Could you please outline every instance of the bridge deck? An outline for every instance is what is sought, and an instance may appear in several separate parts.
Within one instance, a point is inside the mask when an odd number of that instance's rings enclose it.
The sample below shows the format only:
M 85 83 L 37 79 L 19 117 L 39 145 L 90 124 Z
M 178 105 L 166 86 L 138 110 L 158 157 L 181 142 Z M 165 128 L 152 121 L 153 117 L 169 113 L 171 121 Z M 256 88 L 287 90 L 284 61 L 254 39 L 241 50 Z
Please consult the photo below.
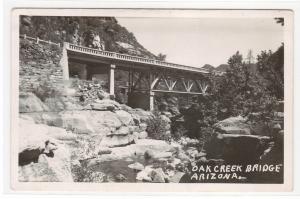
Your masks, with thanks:
M 117 53 L 108 51 L 104 51 L 86 47 L 82 46 L 75 45 L 70 43 L 65 43 L 65 46 L 67 50 L 80 53 L 102 57 L 107 58 L 114 60 L 130 62 L 139 63 L 148 65 L 153 66 L 164 68 L 181 70 L 196 73 L 209 73 L 207 70 L 195 67 L 177 64 L 152 59 L 148 59 L 136 56 L 132 56 L 130 55 Z

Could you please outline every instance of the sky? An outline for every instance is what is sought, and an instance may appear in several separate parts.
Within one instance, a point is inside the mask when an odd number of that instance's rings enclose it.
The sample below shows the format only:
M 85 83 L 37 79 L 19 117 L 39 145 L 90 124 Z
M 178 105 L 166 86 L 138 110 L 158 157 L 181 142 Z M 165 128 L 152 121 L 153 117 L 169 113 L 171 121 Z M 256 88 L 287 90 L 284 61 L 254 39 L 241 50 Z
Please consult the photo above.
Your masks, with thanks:
M 283 26 L 277 24 L 273 18 L 183 18 L 117 18 L 119 24 L 125 27 L 134 34 L 140 44 L 142 44 L 146 49 L 155 54 L 163 53 L 167 55 L 166 61 L 181 64 L 197 67 L 201 67 L 206 64 L 216 66 L 227 63 L 228 58 L 237 51 L 242 52 L 244 59 L 247 55 L 250 48 L 253 52 L 254 57 L 263 50 L 270 50 L 274 51 L 280 46 L 283 41 Z

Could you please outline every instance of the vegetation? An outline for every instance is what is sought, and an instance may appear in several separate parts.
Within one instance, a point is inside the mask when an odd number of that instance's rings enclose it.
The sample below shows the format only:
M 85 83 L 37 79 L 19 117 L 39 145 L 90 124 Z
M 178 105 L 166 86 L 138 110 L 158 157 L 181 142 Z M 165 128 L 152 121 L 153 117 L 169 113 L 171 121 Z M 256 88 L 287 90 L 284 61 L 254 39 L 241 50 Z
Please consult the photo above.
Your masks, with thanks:
M 149 58 L 156 59 L 156 56 L 147 50 L 140 44 L 138 42 L 133 33 L 129 32 L 126 28 L 120 25 L 115 17 L 76 17 L 54 16 L 41 17 L 39 16 L 20 16 L 20 34 L 25 34 L 32 37 L 39 37 L 40 39 L 47 40 L 58 43 L 69 42 L 81 45 L 104 50 L 122 53 L 132 54 L 137 56 L 141 56 Z M 135 51 L 129 51 L 125 48 L 119 45 L 117 42 L 126 43 L 133 46 L 136 49 L 142 53 L 136 55 Z M 99 36 L 100 44 L 95 44 L 93 41 L 95 36 Z
M 161 61 L 166 61 L 166 55 L 161 53 L 160 52 L 157 56 L 157 59 Z
M 154 112 L 152 116 L 147 121 L 147 127 L 148 137 L 152 138 L 153 139 L 169 141 L 171 140 L 171 133 L 168 133 L 168 122 L 162 119 L 161 115 L 157 112 Z
M 274 118 L 274 114 L 278 101 L 283 99 L 283 90 L 284 86 L 283 77 L 283 45 L 276 52 L 266 51 L 262 51 L 257 57 L 257 61 L 256 65 L 250 64 L 243 61 L 243 57 L 238 51 L 228 59 L 228 64 L 229 66 L 225 74 L 220 78 L 213 75 L 209 78 L 211 82 L 210 95 L 203 96 L 194 100 L 192 105 L 188 108 L 181 111 L 184 116 L 185 125 L 184 125 L 187 130 L 187 135 L 192 138 L 207 139 L 212 132 L 212 127 L 217 121 L 240 115 L 247 118 L 252 122 L 269 122 Z M 258 67 L 254 71 L 253 67 Z

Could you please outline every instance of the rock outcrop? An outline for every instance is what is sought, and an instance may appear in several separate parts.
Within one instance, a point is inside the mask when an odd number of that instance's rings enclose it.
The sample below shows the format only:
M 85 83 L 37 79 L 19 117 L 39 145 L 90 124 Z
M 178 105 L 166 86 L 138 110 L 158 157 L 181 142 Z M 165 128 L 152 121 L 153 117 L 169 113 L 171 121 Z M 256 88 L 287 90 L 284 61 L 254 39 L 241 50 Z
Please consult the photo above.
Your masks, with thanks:
M 21 119 L 19 121 L 19 127 L 21 131 L 19 135 L 19 181 L 28 181 L 35 182 L 33 181 L 46 182 L 69 182 L 73 181 L 71 171 L 71 160 L 70 153 L 68 149 L 61 141 L 70 140 L 76 139 L 73 136 L 68 134 L 64 129 L 60 129 L 55 127 L 50 127 L 46 125 L 36 124 L 31 120 Z
M 33 93 L 21 92 L 19 95 L 19 112 L 22 113 L 42 112 L 45 112 L 49 110 L 49 108 L 34 94 Z
M 250 125 L 246 123 L 246 119 L 240 116 L 236 117 L 231 117 L 221 121 L 216 124 L 215 123 L 215 127 L 219 132 L 229 134 L 236 134 L 249 135 L 251 134 L 251 130 Z
M 216 133 L 212 138 L 206 145 L 207 158 L 212 159 L 223 159 L 226 163 L 239 164 L 249 164 L 258 162 L 265 149 L 268 147 L 269 137 L 264 137 L 252 135 L 227 134 L 222 134 Z

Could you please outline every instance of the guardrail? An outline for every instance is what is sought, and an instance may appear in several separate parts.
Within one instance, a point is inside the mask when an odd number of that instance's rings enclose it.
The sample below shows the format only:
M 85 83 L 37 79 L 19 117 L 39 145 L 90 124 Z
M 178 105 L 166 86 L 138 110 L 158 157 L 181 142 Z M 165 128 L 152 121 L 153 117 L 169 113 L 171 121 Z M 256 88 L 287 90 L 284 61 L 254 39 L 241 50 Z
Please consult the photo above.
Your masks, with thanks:
M 52 45 L 55 45 L 60 47 L 60 43 L 57 43 L 49 41 L 43 40 L 38 37 L 35 38 L 27 36 L 26 34 L 22 34 L 24 35 L 20 35 L 20 39 L 21 38 L 34 41 L 38 44 L 40 43 L 44 43 Z
M 104 51 L 77 45 L 65 42 L 65 46 L 67 50 L 71 50 L 74 51 L 88 54 L 101 56 L 120 60 L 137 62 L 139 63 L 155 65 L 165 67 L 177 69 L 203 73 L 209 73 L 207 70 L 190 66 L 188 66 L 177 64 L 161 61 L 152 59 L 148 59 L 140 57 L 117 53 L 108 51 Z

